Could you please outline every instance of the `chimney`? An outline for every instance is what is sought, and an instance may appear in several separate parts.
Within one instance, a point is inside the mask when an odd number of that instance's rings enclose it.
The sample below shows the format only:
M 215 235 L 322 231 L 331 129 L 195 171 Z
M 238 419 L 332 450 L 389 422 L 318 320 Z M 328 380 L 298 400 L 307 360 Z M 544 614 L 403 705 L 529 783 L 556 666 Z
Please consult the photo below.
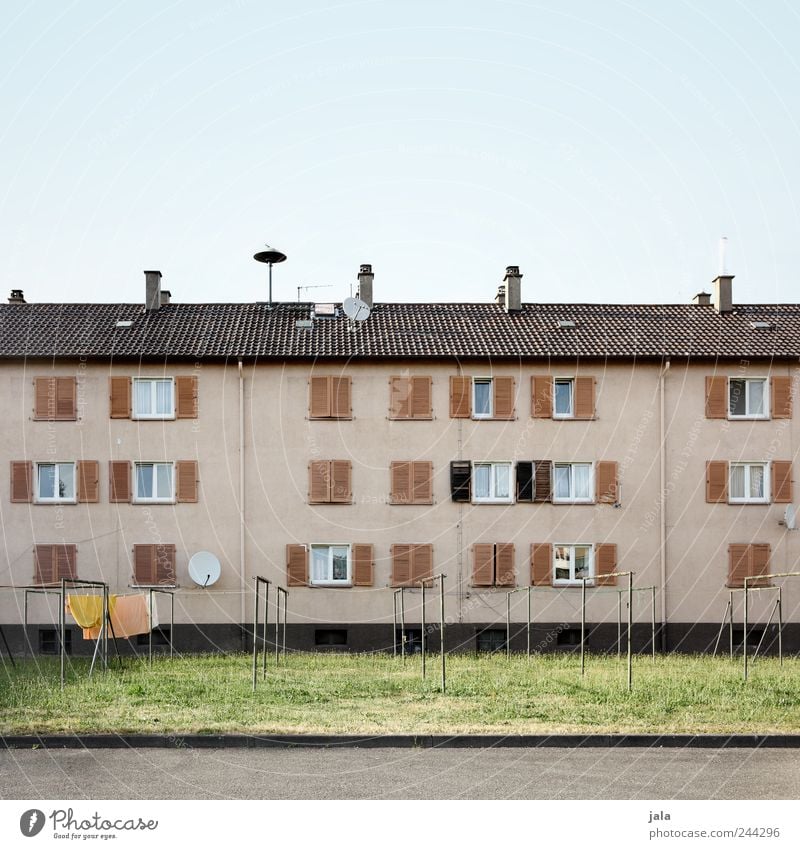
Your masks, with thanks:
M 717 276 L 712 282 L 713 290 L 713 295 L 712 302 L 717 313 L 726 313 L 731 312 L 733 308 L 732 297 L 732 281 L 735 276 L 725 273 Z
M 358 297 L 372 309 L 373 305 L 373 282 L 374 276 L 371 264 L 361 264 L 358 276 Z
M 495 299 L 497 304 L 501 309 L 505 307 L 505 299 L 506 287 L 503 285 L 499 285 L 497 293 Z
M 693 305 L 706 306 L 711 304 L 711 294 L 704 292 L 700 292 L 693 297 L 692 301 Z
M 23 290 L 19 289 L 12 289 L 10 295 L 8 299 L 8 304 L 23 304 L 27 303 L 25 299 L 23 294 Z
M 146 279 L 146 290 L 145 307 L 147 311 L 159 310 L 161 304 L 161 281 L 162 275 L 160 271 L 156 270 L 144 271 Z
M 521 274 L 518 266 L 507 266 L 504 281 L 506 283 L 505 294 L 505 306 L 506 312 L 518 312 L 522 310 L 521 293 L 521 280 L 523 275 Z
M 164 290 L 162 289 L 160 293 L 160 307 L 170 303 L 171 296 L 171 292 L 168 290 Z

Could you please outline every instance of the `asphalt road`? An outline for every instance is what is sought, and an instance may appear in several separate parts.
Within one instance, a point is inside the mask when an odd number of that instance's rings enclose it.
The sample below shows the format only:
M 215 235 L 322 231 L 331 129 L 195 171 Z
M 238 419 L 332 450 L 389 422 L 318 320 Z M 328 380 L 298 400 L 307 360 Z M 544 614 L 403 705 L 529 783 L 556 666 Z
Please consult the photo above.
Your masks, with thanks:
M 0 799 L 556 799 L 800 799 L 800 749 L 644 749 L 640 748 L 554 749 L 347 749 L 173 750 L 169 749 L 91 750 L 6 750 L 0 752 Z

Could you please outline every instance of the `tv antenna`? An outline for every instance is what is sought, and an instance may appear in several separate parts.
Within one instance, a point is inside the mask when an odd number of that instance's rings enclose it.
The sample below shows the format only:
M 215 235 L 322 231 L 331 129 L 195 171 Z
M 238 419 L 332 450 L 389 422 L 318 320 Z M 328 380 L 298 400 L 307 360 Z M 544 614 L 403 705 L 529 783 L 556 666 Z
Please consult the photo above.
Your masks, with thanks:
M 297 286 L 297 300 L 299 304 L 300 302 L 301 290 L 306 290 L 322 288 L 331 288 L 333 284 L 322 284 L 318 285 Z
M 343 310 L 348 318 L 350 331 L 355 332 L 357 325 L 365 321 L 370 316 L 370 308 L 367 303 L 357 298 L 349 297 L 343 301 Z
M 253 257 L 256 261 L 268 264 L 269 268 L 269 303 L 271 306 L 273 302 L 272 295 L 272 268 L 273 264 L 280 263 L 286 260 L 287 256 L 283 253 L 267 244 L 265 247 L 267 249 L 256 252 Z

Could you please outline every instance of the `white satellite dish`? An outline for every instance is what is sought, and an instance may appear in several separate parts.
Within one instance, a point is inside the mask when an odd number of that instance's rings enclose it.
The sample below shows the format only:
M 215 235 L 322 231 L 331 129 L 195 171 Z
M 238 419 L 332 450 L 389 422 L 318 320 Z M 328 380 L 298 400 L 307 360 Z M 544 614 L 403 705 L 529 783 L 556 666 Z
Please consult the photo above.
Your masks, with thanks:
M 196 584 L 202 587 L 207 587 L 212 585 L 219 579 L 221 571 L 220 563 L 217 557 L 209 551 L 201 551 L 194 554 L 190 559 L 188 566 L 189 575 Z
M 796 516 L 797 508 L 793 503 L 786 506 L 784 514 L 784 523 L 788 531 L 789 530 L 796 530 Z
M 370 311 L 370 307 L 363 301 L 357 298 L 349 297 L 343 301 L 343 310 L 348 317 L 354 321 L 361 322 L 365 321 L 369 317 Z

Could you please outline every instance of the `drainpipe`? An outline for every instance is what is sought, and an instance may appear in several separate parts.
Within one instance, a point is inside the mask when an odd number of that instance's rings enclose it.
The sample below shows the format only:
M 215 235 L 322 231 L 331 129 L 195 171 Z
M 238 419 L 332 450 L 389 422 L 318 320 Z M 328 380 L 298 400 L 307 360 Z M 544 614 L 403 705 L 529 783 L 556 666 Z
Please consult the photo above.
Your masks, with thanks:
M 666 489 L 666 439 L 665 416 L 665 379 L 671 363 L 668 358 L 659 375 L 660 431 L 660 544 L 659 558 L 660 562 L 660 607 L 661 629 L 660 643 L 662 653 L 667 651 L 667 600 L 666 596 L 667 586 L 666 541 L 666 502 L 667 498 Z
M 247 651 L 246 608 L 246 600 L 247 584 L 245 570 L 245 491 L 244 473 L 245 469 L 244 444 L 244 387 L 243 364 L 241 357 L 238 361 L 239 391 L 239 502 L 240 524 L 240 587 L 241 593 L 240 620 L 242 624 L 242 649 Z

